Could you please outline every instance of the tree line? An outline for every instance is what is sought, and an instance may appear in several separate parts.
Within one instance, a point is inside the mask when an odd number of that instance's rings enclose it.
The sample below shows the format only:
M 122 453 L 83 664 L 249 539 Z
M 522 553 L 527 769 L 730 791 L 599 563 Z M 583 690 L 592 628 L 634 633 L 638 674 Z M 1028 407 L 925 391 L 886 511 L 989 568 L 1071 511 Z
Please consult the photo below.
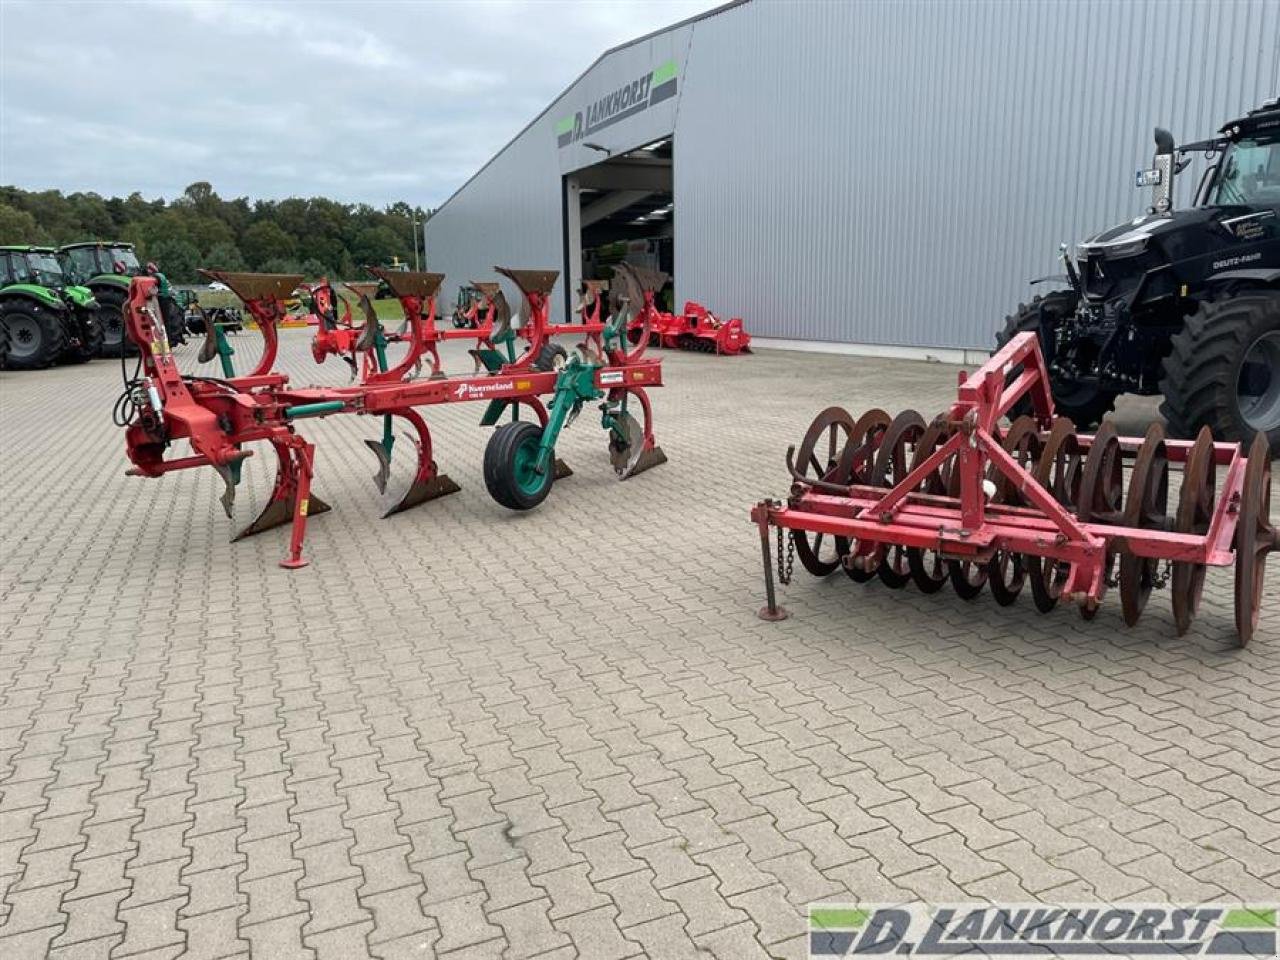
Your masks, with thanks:
M 222 199 L 208 182 L 196 182 L 173 201 L 144 199 L 137 191 L 124 198 L 78 192 L 65 195 L 59 190 L 31 191 L 0 185 L 0 244 L 58 245 L 84 240 L 126 241 L 136 244 L 141 261 L 155 260 L 173 283 L 200 282 L 196 268 L 302 274 L 309 278 L 361 279 L 363 264 L 385 265 L 395 259 L 414 264 L 414 220 L 423 223 L 431 212 L 399 201 L 380 210 L 366 204 L 345 204 L 324 198 L 272 200 Z

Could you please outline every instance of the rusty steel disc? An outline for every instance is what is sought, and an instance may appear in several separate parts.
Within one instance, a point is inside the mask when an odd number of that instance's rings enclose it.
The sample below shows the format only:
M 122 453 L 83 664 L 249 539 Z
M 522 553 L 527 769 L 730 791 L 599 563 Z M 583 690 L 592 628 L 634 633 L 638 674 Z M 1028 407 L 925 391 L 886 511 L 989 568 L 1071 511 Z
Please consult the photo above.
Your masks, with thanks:
M 833 406 L 821 411 L 811 423 L 802 440 L 795 459 L 795 471 L 803 477 L 835 483 L 846 483 L 840 472 L 840 461 L 856 427 L 853 417 L 842 408 Z M 821 532 L 811 533 L 794 528 L 792 535 L 796 555 L 805 569 L 815 576 L 827 576 L 839 567 L 845 551 L 840 550 L 835 538 L 828 538 Z M 824 543 L 828 543 L 835 556 L 821 556 Z
M 1241 494 L 1240 508 L 1235 537 L 1235 616 L 1238 638 L 1242 647 L 1249 643 L 1258 626 L 1267 555 L 1276 545 L 1276 532 L 1270 521 L 1271 489 L 1271 463 L 1266 435 L 1259 430 L 1250 448 Z
M 945 562 L 937 551 L 912 547 L 907 549 L 907 559 L 912 578 L 922 593 L 930 594 L 939 591 L 947 580 L 947 570 Z M 949 439 L 950 432 L 940 416 L 929 425 L 915 445 L 911 465 L 912 471 L 920 465 Z M 930 472 L 923 480 L 920 488 L 923 493 L 935 495 L 946 493 L 949 485 L 948 481 L 950 465 L 944 462 L 940 467 Z
M 839 470 L 845 483 L 871 485 L 875 460 L 891 420 L 888 412 L 874 407 L 859 418 L 840 458 Z M 856 582 L 867 582 L 875 576 L 881 557 L 875 545 L 837 536 L 836 543 L 843 558 L 842 567 L 847 576 Z
M 1168 525 L 1168 502 L 1169 470 L 1164 427 L 1155 422 L 1147 431 L 1132 468 L 1123 516 L 1121 522 L 1124 527 L 1158 530 L 1166 529 Z M 1119 589 L 1123 617 L 1127 626 L 1135 625 L 1147 603 L 1159 574 L 1159 560 L 1137 556 L 1127 550 L 1122 550 L 1119 562 Z
M 1212 521 L 1216 496 L 1216 476 L 1212 433 L 1206 425 L 1201 430 L 1186 460 L 1173 532 L 1200 534 L 1206 533 Z M 1205 565 L 1189 561 L 1174 561 L 1172 576 L 1172 603 L 1177 635 L 1182 636 L 1187 632 L 1198 610 L 1203 591 L 1206 571 Z
M 1026 581 L 1026 561 L 1020 552 L 998 549 L 988 564 L 988 582 L 994 599 L 1003 607 L 1015 602 Z M 1033 416 L 1025 415 L 1015 419 L 1002 439 L 1002 448 L 1024 469 L 1033 472 L 1041 452 L 1041 443 L 1038 423 Z M 1011 480 L 997 471 L 994 479 L 996 490 L 993 502 L 1009 505 L 1021 505 L 1025 500 Z
M 1067 418 L 1056 418 L 1045 440 L 1034 477 L 1037 483 L 1047 491 L 1061 504 L 1070 507 L 1076 502 L 1079 486 L 1081 457 L 1074 424 Z M 1028 555 L 1026 563 L 1035 605 L 1040 612 L 1047 613 L 1056 606 L 1070 572 L 1070 563 L 1036 555 Z
M 910 472 L 914 447 L 927 429 L 923 416 L 913 410 L 904 410 L 890 423 L 881 440 L 869 478 L 870 485 L 892 488 L 905 479 Z M 889 588 L 900 589 L 911 580 L 911 571 L 907 556 L 907 547 L 892 545 L 886 548 L 883 559 L 876 570 L 880 578 Z
M 1077 518 L 1083 523 L 1119 524 L 1123 515 L 1123 457 L 1116 428 L 1112 420 L 1108 419 L 1102 422 L 1095 434 L 1080 475 L 1080 483 L 1077 493 Z M 1104 551 L 1101 587 L 1104 593 L 1113 575 L 1116 559 L 1116 553 L 1108 547 Z M 1099 608 L 1100 598 L 1085 598 L 1079 608 L 1081 616 L 1087 620 L 1094 619 Z

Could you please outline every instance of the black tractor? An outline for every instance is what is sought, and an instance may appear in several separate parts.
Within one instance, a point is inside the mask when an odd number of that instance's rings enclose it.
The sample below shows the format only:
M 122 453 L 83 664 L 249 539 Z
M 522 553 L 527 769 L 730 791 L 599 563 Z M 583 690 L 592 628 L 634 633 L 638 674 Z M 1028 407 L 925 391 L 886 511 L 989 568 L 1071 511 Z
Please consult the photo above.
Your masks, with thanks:
M 1050 372 L 1056 408 L 1083 428 L 1096 424 L 1122 392 L 1164 396 L 1161 408 L 1173 436 L 1191 439 L 1206 424 L 1218 439 L 1250 442 L 1259 430 L 1267 436 L 1273 452 L 1280 452 L 1280 100 L 1275 99 L 1223 126 L 1216 137 L 1176 147 L 1170 132 L 1156 128 L 1153 169 L 1138 171 L 1136 186 L 1153 188 L 1152 204 L 1145 215 L 1102 232 L 1077 246 L 1074 257 L 1063 247 L 1064 276 L 1050 278 L 1066 287 L 1035 298 L 1009 317 L 997 339 L 1001 346 L 1019 331 L 1037 331 Z M 1202 153 L 1210 163 L 1200 179 L 1190 209 L 1173 210 L 1174 177 Z

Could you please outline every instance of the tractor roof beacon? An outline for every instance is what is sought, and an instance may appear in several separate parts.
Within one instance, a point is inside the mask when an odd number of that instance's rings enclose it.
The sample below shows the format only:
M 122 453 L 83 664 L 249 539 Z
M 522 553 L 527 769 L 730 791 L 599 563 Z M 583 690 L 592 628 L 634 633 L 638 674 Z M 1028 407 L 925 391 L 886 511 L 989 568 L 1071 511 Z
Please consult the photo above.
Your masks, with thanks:
M 1215 137 L 1177 147 L 1170 132 L 1156 128 L 1153 168 L 1137 172 L 1136 186 L 1152 188 L 1152 203 L 1144 215 L 1103 231 L 1061 254 L 1065 273 L 1053 278 L 1064 287 L 1033 299 L 1008 318 L 997 339 L 1002 346 L 1020 331 L 1038 331 L 1058 409 L 1084 428 L 1098 422 L 1120 393 L 1163 394 L 1161 409 L 1174 435 L 1189 439 L 1207 425 L 1217 437 L 1249 443 L 1257 432 L 1266 434 L 1272 452 L 1280 452 L 1280 99 L 1273 99 L 1223 126 Z M 1174 180 L 1200 153 L 1210 162 L 1199 179 L 1190 208 L 1174 209 Z
M 54 250 L 48 247 L 9 245 L 0 247 L 0 337 L 6 351 L 4 364 L 15 369 L 40 369 L 59 361 L 84 362 L 97 356 L 101 343 L 101 330 L 97 317 L 97 304 L 90 290 L 68 282 Z

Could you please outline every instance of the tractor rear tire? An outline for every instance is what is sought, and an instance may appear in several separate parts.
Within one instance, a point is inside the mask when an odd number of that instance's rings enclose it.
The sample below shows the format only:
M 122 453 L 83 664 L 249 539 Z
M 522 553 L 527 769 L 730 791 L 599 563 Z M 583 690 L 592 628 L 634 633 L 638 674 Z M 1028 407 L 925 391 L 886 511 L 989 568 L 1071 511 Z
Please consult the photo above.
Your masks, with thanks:
M 554 481 L 554 468 L 538 474 L 533 468 L 542 435 L 542 427 L 530 421 L 516 421 L 502 425 L 491 436 L 486 446 L 483 466 L 484 480 L 489 493 L 497 503 L 510 509 L 522 511 L 534 508 L 546 498 Z
M 94 295 L 99 304 L 98 319 L 102 334 L 101 356 L 108 357 L 132 356 L 137 353 L 137 348 L 129 338 L 123 316 L 125 297 L 124 292 L 113 289 L 100 289 L 95 291 Z
M 1216 440 L 1238 442 L 1248 446 L 1257 432 L 1263 432 L 1273 453 L 1280 452 L 1280 291 L 1252 289 L 1221 299 L 1203 301 L 1178 333 L 1171 338 L 1171 352 L 1165 360 L 1160 385 L 1164 398 L 1160 410 L 1167 420 L 1172 437 L 1193 439 L 1203 426 L 1209 426 Z M 1242 398 L 1241 389 L 1249 391 Z
M 102 328 L 95 311 L 91 311 L 92 315 L 79 320 L 72 318 L 68 318 L 69 329 L 64 359 L 68 363 L 82 363 L 90 361 L 100 356 L 103 342 Z M 79 341 L 73 345 L 72 339 Z
M 1117 393 L 1104 390 L 1093 384 L 1070 380 L 1049 374 L 1056 413 L 1073 421 L 1077 427 L 1086 428 L 1097 425 L 1105 414 L 1113 410 Z M 1030 304 L 1020 304 L 1016 313 L 1007 317 L 1004 328 L 997 336 L 997 345 L 1003 348 L 1017 333 L 1030 332 L 1041 334 L 1042 353 L 1044 344 L 1042 329 L 1046 318 L 1062 318 L 1074 314 L 1079 298 L 1073 291 L 1055 291 L 1043 296 L 1036 295 Z M 1025 398 L 1011 412 L 1011 416 L 1033 413 L 1030 401 Z
M 0 321 L 7 329 L 9 343 L 7 367 L 14 370 L 33 370 L 46 368 L 56 362 L 63 353 L 66 341 L 63 317 L 58 313 L 26 299 L 12 299 L 0 305 Z

